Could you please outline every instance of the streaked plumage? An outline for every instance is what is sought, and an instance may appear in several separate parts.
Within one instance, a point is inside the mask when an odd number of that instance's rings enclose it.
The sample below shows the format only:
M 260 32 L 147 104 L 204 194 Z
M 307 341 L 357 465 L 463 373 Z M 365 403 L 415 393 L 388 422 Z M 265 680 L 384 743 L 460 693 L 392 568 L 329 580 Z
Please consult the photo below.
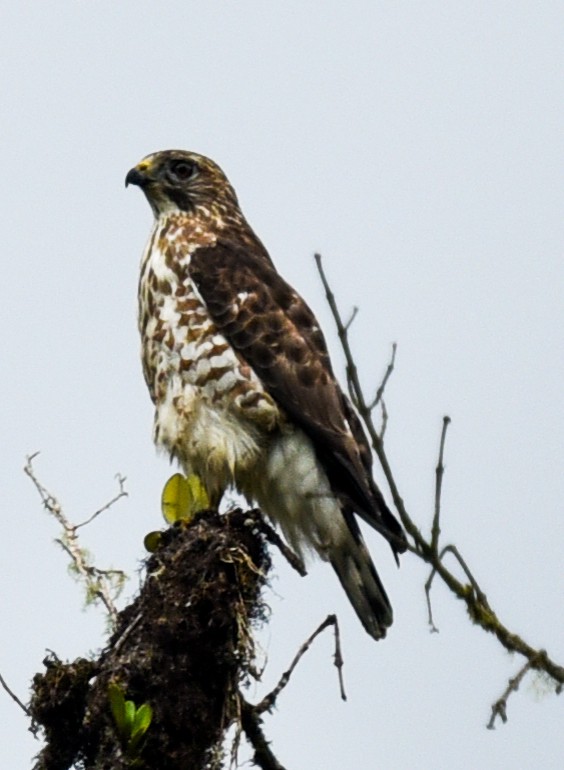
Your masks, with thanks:
M 231 484 L 279 524 L 290 543 L 299 552 L 313 550 L 331 563 L 367 631 L 375 638 L 382 638 L 393 619 L 390 604 L 362 539 L 354 514 L 359 514 L 389 540 L 395 553 L 405 550 L 404 535 L 371 477 L 372 456 L 361 424 L 334 376 L 323 335 L 308 304 L 279 276 L 270 257 L 242 215 L 234 191 L 218 165 L 203 156 L 182 151 L 152 153 L 128 173 L 126 182 L 141 186 L 155 214 L 155 224 L 142 260 L 139 290 L 139 315 L 144 373 L 155 408 L 154 442 L 180 463 L 186 473 L 198 474 L 215 504 Z

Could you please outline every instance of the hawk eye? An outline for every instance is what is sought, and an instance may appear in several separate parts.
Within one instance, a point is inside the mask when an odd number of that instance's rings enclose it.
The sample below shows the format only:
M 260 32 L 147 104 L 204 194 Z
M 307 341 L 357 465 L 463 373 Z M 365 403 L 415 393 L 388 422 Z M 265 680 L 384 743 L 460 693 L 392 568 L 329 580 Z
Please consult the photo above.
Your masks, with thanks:
M 170 165 L 170 175 L 174 181 L 186 181 L 194 174 L 195 168 L 195 164 L 187 161 L 180 160 L 178 161 L 173 161 Z

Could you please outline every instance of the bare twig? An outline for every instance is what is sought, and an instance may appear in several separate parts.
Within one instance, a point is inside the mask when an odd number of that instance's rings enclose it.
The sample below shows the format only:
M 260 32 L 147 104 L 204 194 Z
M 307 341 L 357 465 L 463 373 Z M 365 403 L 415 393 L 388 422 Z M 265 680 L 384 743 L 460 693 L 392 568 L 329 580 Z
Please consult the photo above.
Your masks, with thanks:
M 381 425 L 379 435 L 379 440 L 383 443 L 388 421 L 388 414 L 384 399 L 382 398 L 380 402 L 382 417 Z
M 345 329 L 348 331 L 355 319 L 358 313 L 358 307 L 354 306 L 350 317 L 348 321 L 347 321 L 345 325 Z
M 373 410 L 381 401 L 388 381 L 394 370 L 397 347 L 397 343 L 392 343 L 392 355 L 389 363 L 387 367 L 383 378 L 377 390 L 373 401 L 368 405 L 368 409 Z
M 358 371 L 350 345 L 348 335 L 348 331 L 342 320 L 335 297 L 331 289 L 323 268 L 321 254 L 314 254 L 316 264 L 325 292 L 327 301 L 334 319 L 340 343 L 345 356 L 348 389 L 351 400 L 358 411 L 372 440 L 384 449 L 382 439 L 375 427 L 372 415 L 372 410 L 366 400 L 360 382 Z M 401 499 L 394 484 L 398 499 Z M 385 375 L 384 380 L 388 381 Z M 378 455 L 378 450 L 374 448 Z M 385 427 L 382 436 L 385 431 Z
M 452 543 L 442 548 L 437 558 L 442 562 L 446 553 L 451 553 L 454 557 L 464 572 L 476 597 L 484 607 L 490 610 L 486 595 L 482 590 L 463 557 L 458 550 Z M 429 616 L 429 622 L 432 632 L 438 632 L 439 629 L 434 624 L 431 607 L 430 592 L 433 580 L 437 572 L 434 566 L 425 584 L 425 590 L 427 601 Z
M 337 617 L 335 616 L 328 616 L 334 618 L 335 640 L 334 664 L 338 672 L 341 699 L 346 702 L 347 698 L 344 686 L 344 680 L 342 670 L 344 663 L 340 641 L 340 630 Z
M 346 363 L 347 382 L 351 399 L 357 409 L 371 440 L 373 448 L 380 462 L 390 489 L 394 503 L 404 528 L 412 540 L 407 548 L 433 568 L 426 585 L 430 624 L 436 630 L 432 617 L 429 592 L 435 573 L 439 576 L 456 597 L 463 601 L 473 622 L 494 635 L 506 650 L 521 654 L 528 662 L 528 668 L 543 671 L 555 681 L 557 693 L 564 684 L 564 668 L 551 659 L 545 651 L 535 649 L 501 623 L 489 605 L 485 596 L 457 548 L 451 545 L 440 549 L 440 503 L 444 470 L 443 454 L 448 417 L 443 420 L 435 499 L 435 510 L 431 537 L 427 541 L 409 515 L 394 477 L 383 443 L 384 430 L 378 431 L 374 424 L 371 405 L 365 398 L 348 338 L 347 328 L 343 323 L 336 301 L 323 269 L 320 254 L 315 254 L 315 260 L 334 320 Z M 443 557 L 448 553 L 452 553 L 463 570 L 469 582 L 463 583 L 443 565 Z
M 106 510 L 118 500 L 127 494 L 124 489 L 125 478 L 118 476 L 119 486 L 119 492 L 113 499 L 82 524 L 74 525 L 67 519 L 57 498 L 48 491 L 38 479 L 33 468 L 33 460 L 38 456 L 37 452 L 27 457 L 24 471 L 32 481 L 38 492 L 45 508 L 56 520 L 62 528 L 64 534 L 55 540 L 70 557 L 73 569 L 83 579 L 87 592 L 87 601 L 94 599 L 102 602 L 108 613 L 111 623 L 115 625 L 117 618 L 117 609 L 115 605 L 115 601 L 123 586 L 126 576 L 121 570 L 101 570 L 90 563 L 88 554 L 79 544 L 77 533 L 78 528 L 88 523 Z
M 450 417 L 446 416 L 443 419 L 443 425 L 440 443 L 439 457 L 436 469 L 435 502 L 435 507 L 431 535 L 431 548 L 436 551 L 438 547 L 440 532 L 440 516 L 441 500 L 442 484 L 444 473 L 444 451 L 447 428 L 451 421 Z
M 0 684 L 7 693 L 17 704 L 24 712 L 28 716 L 30 716 L 30 713 L 28 709 L 18 697 L 11 689 L 6 682 L 4 678 L 0 674 Z
M 495 721 L 497 717 L 501 718 L 502 722 L 506 723 L 508 719 L 506 709 L 507 705 L 507 701 L 510 695 L 518 690 L 521 683 L 527 672 L 531 669 L 533 664 L 531 660 L 528 660 L 517 673 L 515 676 L 509 679 L 508 685 L 500 697 L 491 706 L 492 711 L 490 719 L 487 725 L 487 729 L 495 729 Z
M 316 253 L 314 256 L 317 266 L 325 291 L 328 304 L 335 320 L 337 331 L 341 345 L 345 354 L 347 369 L 347 381 L 349 385 L 349 392 L 354 405 L 359 409 L 359 412 L 368 411 L 359 382 L 358 370 L 351 351 L 348 339 L 348 331 L 347 327 L 343 322 L 333 293 L 323 270 L 321 255 Z
M 431 633 L 439 633 L 439 628 L 435 625 L 433 615 L 432 608 L 432 604 L 430 594 L 433 579 L 436 573 L 433 568 L 424 586 L 425 591 L 428 614 L 428 621 L 430 628 Z
M 116 477 L 119 487 L 118 493 L 108 502 L 99 509 L 87 519 L 85 521 L 75 525 L 75 530 L 76 530 L 89 524 L 96 518 L 110 508 L 123 497 L 128 496 L 128 492 L 125 489 L 125 483 L 127 479 L 118 473 Z
M 483 604 L 489 610 L 489 605 L 485 594 L 479 585 L 476 579 L 464 559 L 455 545 L 449 544 L 440 551 L 439 558 L 442 561 L 447 553 L 451 553 L 455 558 L 464 572 L 475 595 L 482 605 Z
M 338 622 L 336 615 L 329 615 L 300 647 L 290 666 L 282 675 L 279 681 L 272 691 L 265 696 L 257 705 L 251 705 L 239 692 L 238 696 L 239 708 L 239 720 L 241 728 L 245 733 L 254 750 L 253 762 L 263 770 L 285 770 L 272 752 L 262 730 L 262 714 L 273 709 L 281 691 L 287 686 L 294 670 L 315 639 L 329 626 L 333 626 L 335 635 L 335 642 L 334 665 L 337 666 L 341 698 L 346 701 L 342 672 L 343 663 Z M 232 747 L 232 761 L 236 754 L 239 742 L 239 733 L 237 733 Z
M 142 618 L 142 613 L 138 613 L 133 620 L 125 629 L 121 635 L 113 645 L 112 647 L 114 654 L 119 650 L 131 633 L 136 626 L 141 622 Z
M 338 623 L 336 616 L 332 614 L 327 617 L 302 645 L 296 654 L 289 668 L 284 672 L 275 688 L 262 699 L 254 708 L 258 714 L 271 710 L 275 704 L 277 698 L 280 693 L 288 683 L 294 670 L 317 636 L 330 626 L 333 626 L 335 630 L 335 644 L 334 663 L 337 668 L 339 681 L 341 698 L 346 701 L 342 672 L 343 662 L 340 644 L 340 639 Z

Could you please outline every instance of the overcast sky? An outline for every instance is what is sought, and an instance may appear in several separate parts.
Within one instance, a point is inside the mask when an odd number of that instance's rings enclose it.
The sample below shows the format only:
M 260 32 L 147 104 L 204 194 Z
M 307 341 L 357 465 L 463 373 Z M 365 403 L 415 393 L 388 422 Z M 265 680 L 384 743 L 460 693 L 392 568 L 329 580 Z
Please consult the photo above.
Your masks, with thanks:
M 232 179 L 247 217 L 269 249 L 281 273 L 309 300 L 326 331 L 340 376 L 343 362 L 312 259 L 319 250 L 345 315 L 359 305 L 352 340 L 367 391 L 377 387 L 395 340 L 399 346 L 396 370 L 388 386 L 388 453 L 406 506 L 423 529 L 431 522 L 435 465 L 443 413 L 453 420 L 447 440 L 443 535 L 461 548 L 502 622 L 564 662 L 563 302 L 564 8 L 559 2 L 228 1 L 94 2 L 3 0 L 0 23 L 2 110 L 2 353 L 1 448 L 2 522 L 0 671 L 23 699 L 48 647 L 69 660 L 104 645 L 104 613 L 82 609 L 83 594 L 67 573 L 65 557 L 52 542 L 57 533 L 22 470 L 26 454 L 41 449 L 35 470 L 76 522 L 85 518 L 115 493 L 117 471 L 127 476 L 128 498 L 82 533 L 99 566 L 124 567 L 132 576 L 125 599 L 136 591 L 144 533 L 160 527 L 159 492 L 172 470 L 151 445 L 152 407 L 142 378 L 136 324 L 136 288 L 139 260 L 151 223 L 151 211 L 139 191 L 123 187 L 126 171 L 150 151 L 176 146 L 212 156 Z M 310 650 L 265 726 L 279 760 L 290 770 L 367 768 L 429 770 L 460 768 L 555 770 L 564 766 L 563 701 L 530 679 L 509 702 L 509 723 L 492 732 L 485 729 L 491 705 L 521 664 L 467 619 L 463 606 L 437 585 L 433 603 L 440 634 L 429 634 L 423 590 L 427 570 L 408 555 L 398 571 L 383 540 L 367 532 L 370 547 L 393 602 L 396 620 L 386 640 L 377 644 L 364 633 L 328 565 L 314 565 L 302 580 L 278 560 L 270 601 L 274 616 L 260 639 L 270 660 L 264 686 L 248 694 L 258 699 L 284 669 L 303 640 L 330 611 L 340 615 L 348 702 L 339 701 L 329 634 Z M 0 691 L 0 767 L 27 769 L 39 748 L 17 707 Z

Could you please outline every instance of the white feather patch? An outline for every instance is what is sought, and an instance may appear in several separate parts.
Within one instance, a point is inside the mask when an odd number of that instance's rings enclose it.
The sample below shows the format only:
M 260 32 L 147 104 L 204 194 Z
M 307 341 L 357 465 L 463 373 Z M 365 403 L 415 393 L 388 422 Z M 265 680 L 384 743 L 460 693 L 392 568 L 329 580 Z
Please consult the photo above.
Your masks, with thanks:
M 290 428 L 288 431 L 272 439 L 266 458 L 242 490 L 247 496 L 255 500 L 266 513 L 279 524 L 286 538 L 298 553 L 314 549 L 322 558 L 327 559 L 327 552 L 338 546 L 350 536 L 340 509 L 340 504 L 333 494 L 326 474 L 315 453 L 311 440 L 298 428 Z

